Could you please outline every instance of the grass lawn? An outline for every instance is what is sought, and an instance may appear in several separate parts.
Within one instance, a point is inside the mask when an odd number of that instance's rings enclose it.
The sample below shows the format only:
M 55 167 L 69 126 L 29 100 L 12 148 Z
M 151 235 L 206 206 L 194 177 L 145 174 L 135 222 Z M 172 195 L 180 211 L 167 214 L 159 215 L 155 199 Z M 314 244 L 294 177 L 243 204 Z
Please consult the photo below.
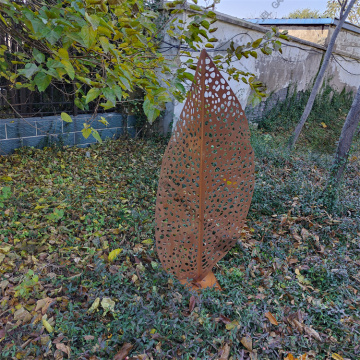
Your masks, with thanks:
M 111 141 L 85 149 L 74 148 L 37 150 L 24 149 L 0 159 L 0 359 L 126 359 L 219 359 L 253 359 L 263 360 L 292 359 L 307 354 L 309 359 L 360 359 L 360 238 L 359 159 L 352 155 L 336 214 L 329 214 L 317 199 L 325 182 L 330 156 L 298 151 L 290 156 L 273 144 L 271 137 L 257 132 L 252 139 L 257 158 L 255 191 L 246 227 L 238 243 L 214 270 L 223 291 L 205 290 L 198 294 L 190 291 L 162 270 L 154 247 L 154 208 L 159 170 L 165 142 L 124 140 Z

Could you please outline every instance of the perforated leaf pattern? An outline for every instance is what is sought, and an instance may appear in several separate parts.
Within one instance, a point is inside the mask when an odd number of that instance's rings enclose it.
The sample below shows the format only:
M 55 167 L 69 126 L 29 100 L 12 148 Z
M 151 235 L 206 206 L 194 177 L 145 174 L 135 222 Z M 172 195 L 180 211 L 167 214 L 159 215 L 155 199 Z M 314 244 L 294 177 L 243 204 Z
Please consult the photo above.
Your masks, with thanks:
M 204 49 L 199 59 L 194 80 L 179 120 L 177 123 L 163 158 L 158 190 L 156 208 L 156 244 L 159 257 L 165 269 L 181 279 L 202 280 L 211 270 L 214 265 L 234 246 L 240 235 L 250 204 L 254 186 L 254 154 L 249 141 L 250 135 L 247 120 L 237 98 Z

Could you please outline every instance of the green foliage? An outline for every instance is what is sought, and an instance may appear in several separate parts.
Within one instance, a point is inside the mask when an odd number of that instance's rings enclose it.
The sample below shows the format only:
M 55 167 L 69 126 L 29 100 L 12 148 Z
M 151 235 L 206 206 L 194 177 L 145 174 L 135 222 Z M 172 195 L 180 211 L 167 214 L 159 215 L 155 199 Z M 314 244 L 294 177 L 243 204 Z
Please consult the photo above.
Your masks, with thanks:
M 212 26 L 217 20 L 214 12 L 203 9 L 196 5 L 190 5 L 189 21 L 185 24 L 182 17 L 186 0 L 168 3 L 169 16 L 164 18 L 163 12 L 155 11 L 157 4 L 131 0 L 116 1 L 112 0 L 58 0 L 47 3 L 32 1 L 24 3 L 2 0 L 0 6 L 0 31 L 8 33 L 20 48 L 16 53 L 5 44 L 0 46 L 0 76 L 4 77 L 16 88 L 26 88 L 43 92 L 52 83 L 60 82 L 72 85 L 75 95 L 75 105 L 81 109 L 87 110 L 92 102 L 106 110 L 113 108 L 119 103 L 126 103 L 132 100 L 132 94 L 139 89 L 142 93 L 143 110 L 150 124 L 159 116 L 166 103 L 173 97 L 178 100 L 183 100 L 186 94 L 183 83 L 193 77 L 188 70 L 194 68 L 196 61 L 195 51 L 203 47 L 213 47 L 217 39 L 211 35 L 217 30 Z M 273 50 L 281 52 L 281 44 L 276 38 L 281 37 L 286 39 L 286 34 L 280 34 L 275 27 L 262 38 L 237 47 L 232 42 L 226 55 L 216 55 L 215 60 L 219 67 L 227 72 L 234 80 L 246 82 L 254 92 L 254 98 L 258 100 L 265 96 L 263 85 L 255 79 L 255 75 L 248 72 L 241 71 L 232 65 L 233 61 L 242 57 L 257 56 L 257 50 L 269 55 Z M 185 44 L 192 50 L 181 53 L 189 57 L 188 61 L 179 67 L 175 59 L 168 59 L 160 52 L 159 48 L 165 31 L 172 37 Z M 84 129 L 84 136 L 88 136 L 95 131 L 89 126 Z
M 345 90 L 339 92 L 331 87 L 329 84 L 325 84 L 320 92 L 316 97 L 312 111 L 306 124 L 299 138 L 298 145 L 315 150 L 320 152 L 333 153 L 336 147 L 336 141 L 338 141 L 345 118 L 351 106 L 353 97 L 353 93 Z M 259 126 L 263 131 L 271 133 L 274 137 L 282 140 L 284 136 L 289 136 L 302 114 L 310 94 L 310 90 L 298 92 L 296 87 L 289 87 L 287 93 L 286 98 L 282 101 L 277 101 L 275 96 L 270 96 L 266 101 L 262 115 L 255 119 Z
M 125 343 L 133 344 L 129 358 L 146 353 L 156 359 L 219 359 L 226 343 L 233 358 L 251 355 L 241 341 L 244 336 L 250 336 L 258 359 L 279 360 L 279 354 L 289 352 L 299 356 L 311 350 L 317 360 L 326 360 L 333 352 L 350 359 L 358 359 L 360 301 L 359 266 L 360 199 L 358 195 L 360 163 L 355 159 L 351 160 L 335 215 L 316 200 L 325 183 L 331 157 L 305 151 L 286 153 L 275 136 L 252 130 L 252 144 L 255 151 L 256 178 L 255 191 L 246 226 L 236 245 L 214 270 L 224 291 L 205 290 L 200 294 L 192 292 L 162 270 L 154 244 L 154 210 L 159 170 L 166 142 L 122 139 L 94 145 L 87 149 L 73 148 L 36 150 L 27 148 L 7 157 L 0 157 L 1 185 L 12 188 L 0 212 L 3 223 L 0 229 L 0 309 L 7 332 L 0 331 L 1 348 L 0 358 L 15 357 L 29 359 L 42 353 L 46 342 L 49 358 L 53 358 L 59 342 L 71 348 L 70 358 L 95 357 L 100 360 L 113 359 Z M 101 306 L 91 314 L 89 310 L 97 298 L 115 301 L 114 312 L 108 312 Z M 29 323 L 16 323 L 13 312 L 21 306 L 29 312 Z M 64 216 L 55 223 L 47 217 L 58 209 L 64 209 Z M 47 335 L 41 319 L 46 316 L 54 331 Z M 271 325 L 264 314 L 270 310 L 280 325 Z M 321 335 L 321 341 L 308 334 L 310 329 Z M 36 311 L 40 301 L 52 305 Z M 22 296 L 14 297 L 14 293 L 22 288 Z M 23 338 L 34 339 L 25 346 Z M 291 320 L 295 318 L 301 325 L 294 326 Z M 358 156 L 360 150 L 358 146 L 352 155 Z
M 56 209 L 58 208 L 54 209 L 54 212 L 46 216 L 47 219 L 51 221 L 57 222 L 63 218 L 64 216 L 64 210 L 62 209 Z
M 341 6 L 338 1 L 332 0 L 328 0 L 327 3 L 327 7 L 325 13 L 324 11 L 324 15 L 327 17 L 335 18 L 335 17 L 339 18 L 340 14 Z M 349 14 L 346 20 L 356 25 L 360 25 L 360 4 L 356 3 L 355 3 Z
M 4 208 L 4 201 L 8 199 L 11 195 L 11 187 L 7 186 L 5 186 L 1 188 L 0 197 L 0 208 Z
M 20 282 L 18 286 L 15 287 L 15 292 L 14 296 L 16 297 L 23 298 L 27 299 L 30 295 L 31 292 L 33 291 L 39 280 L 38 275 L 35 275 L 33 270 L 30 269 L 24 276 L 22 281 Z

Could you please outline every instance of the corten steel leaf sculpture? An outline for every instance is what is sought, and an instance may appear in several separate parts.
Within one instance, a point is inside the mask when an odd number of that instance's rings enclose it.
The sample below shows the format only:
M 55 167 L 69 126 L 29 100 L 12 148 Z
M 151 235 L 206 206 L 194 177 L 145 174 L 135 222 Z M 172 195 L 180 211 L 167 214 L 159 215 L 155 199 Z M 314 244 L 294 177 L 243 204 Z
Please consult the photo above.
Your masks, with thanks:
M 237 98 L 204 49 L 200 56 L 194 81 L 180 117 L 177 123 L 163 158 L 158 190 L 156 208 L 156 238 L 158 255 L 165 269 L 172 273 L 184 283 L 190 279 L 193 287 L 198 288 L 213 286 L 220 288 L 212 271 L 212 267 L 234 246 L 240 235 L 251 201 L 254 185 L 254 154 L 249 141 L 250 135 L 247 120 Z

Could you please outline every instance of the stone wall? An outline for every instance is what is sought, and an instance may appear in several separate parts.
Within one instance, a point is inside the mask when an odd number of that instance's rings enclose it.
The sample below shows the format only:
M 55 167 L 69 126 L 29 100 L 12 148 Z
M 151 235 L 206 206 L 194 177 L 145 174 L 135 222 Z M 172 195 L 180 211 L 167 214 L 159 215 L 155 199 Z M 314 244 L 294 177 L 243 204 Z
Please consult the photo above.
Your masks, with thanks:
M 259 52 L 257 59 L 251 57 L 242 59 L 233 63 L 235 67 L 244 71 L 255 74 L 258 79 L 267 86 L 267 94 L 273 94 L 273 98 L 283 99 L 289 88 L 296 87 L 297 91 L 304 91 L 310 88 L 319 71 L 326 48 L 323 44 L 319 44 L 312 38 L 312 42 L 289 35 L 289 41 L 282 40 L 282 53 L 274 52 L 269 57 Z M 360 58 L 357 54 L 360 48 L 360 34 L 344 29 L 339 36 L 338 45 L 334 51 L 325 75 L 325 79 L 329 85 L 338 91 L 343 89 L 356 91 L 360 81 Z M 210 56 L 225 52 L 231 41 L 237 46 L 261 38 L 269 30 L 265 27 L 221 13 L 217 13 L 216 31 L 214 35 L 219 41 L 214 43 L 215 49 L 209 49 Z M 229 84 L 245 110 L 247 114 L 258 113 L 265 106 L 264 102 L 253 110 L 249 100 L 251 93 L 250 87 L 242 82 L 230 79 Z M 174 125 L 180 116 L 184 104 L 174 101 L 173 121 Z M 327 32 L 321 33 L 322 41 L 326 44 L 333 28 L 328 28 Z M 191 21 L 185 12 L 181 14 L 184 22 Z M 187 57 L 182 55 L 181 60 L 186 61 Z M 229 77 L 224 73 L 225 79 Z M 315 35 L 310 32 L 309 36 Z M 343 43 L 347 45 L 338 46 Z M 191 86 L 190 81 L 187 86 Z M 198 55 L 194 52 L 193 56 Z
M 60 116 L 36 117 L 21 119 L 0 119 L 0 156 L 11 153 L 16 149 L 25 146 L 40 148 L 56 143 L 63 145 L 85 147 L 97 142 L 91 134 L 86 140 L 81 131 L 85 122 L 89 122 L 91 115 L 80 115 L 72 117 L 73 123 L 67 123 L 62 120 Z M 135 136 L 135 116 L 126 116 L 116 113 L 98 114 L 95 119 L 91 122 L 91 126 L 98 131 L 102 139 L 115 138 L 127 133 L 131 136 Z M 107 120 L 108 124 L 107 126 L 99 122 L 101 115 Z

